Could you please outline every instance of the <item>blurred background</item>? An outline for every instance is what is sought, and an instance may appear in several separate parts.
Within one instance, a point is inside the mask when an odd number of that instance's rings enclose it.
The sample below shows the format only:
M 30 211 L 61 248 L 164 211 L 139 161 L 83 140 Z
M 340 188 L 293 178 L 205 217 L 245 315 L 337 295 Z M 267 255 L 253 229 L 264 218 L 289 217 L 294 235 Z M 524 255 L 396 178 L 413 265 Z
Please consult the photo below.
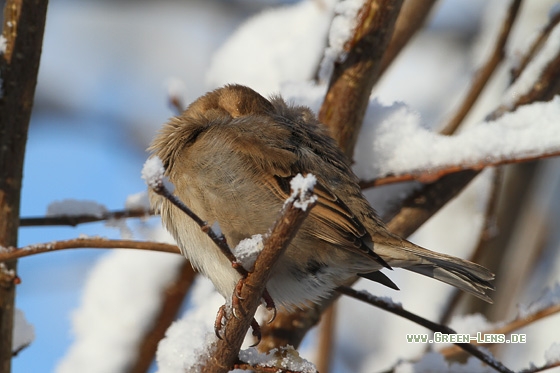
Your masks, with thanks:
M 274 7 L 298 6 L 297 1 L 252 0 L 207 1 L 50 0 L 42 57 L 25 161 L 21 212 L 24 217 L 44 215 L 50 202 L 71 198 L 97 201 L 111 210 L 124 208 L 126 197 L 146 189 L 139 172 L 147 156 L 145 149 L 159 127 L 175 112 L 169 103 L 169 91 L 178 92 L 185 105 L 210 89 L 229 82 L 250 84 L 265 95 L 278 92 L 280 83 L 290 79 L 266 65 L 246 76 L 237 68 L 243 59 L 231 51 L 240 47 L 226 44 L 243 22 Z M 426 125 L 436 127 L 452 111 L 484 54 L 485 38 L 500 21 L 507 1 L 491 0 L 440 0 L 426 28 L 401 55 L 373 93 L 383 102 L 403 101 L 421 114 Z M 13 360 L 13 372 L 53 372 L 74 341 L 71 322 L 74 312 L 79 306 L 88 274 L 106 250 L 80 249 L 32 256 L 19 261 L 19 274 L 23 283 L 17 287 L 17 306 L 35 328 L 35 341 Z M 339 332 L 336 371 L 376 371 L 392 366 L 404 343 L 404 333 L 424 333 L 424 329 L 349 300 L 341 305 L 338 315 L 347 321 Z M 526 187 L 533 193 L 518 202 L 541 219 L 547 230 L 546 240 L 538 243 L 541 256 L 534 259 L 532 282 L 526 283 L 515 297 L 520 301 L 530 301 L 547 286 L 558 280 L 558 178 L 559 162 L 551 160 L 527 170 L 535 182 Z M 488 178 L 482 177 L 473 187 L 415 235 L 414 240 L 432 249 L 468 257 L 482 224 L 485 198 L 480 191 L 488 190 Z M 399 273 L 393 280 L 403 289 L 396 297 L 409 296 L 404 303 L 407 308 L 436 319 L 451 288 Z M 100 222 L 71 228 L 57 227 L 20 228 L 19 246 L 72 238 L 82 234 L 119 238 L 121 232 Z M 526 367 L 531 360 L 542 364 L 544 351 L 554 340 L 553 331 L 560 330 L 560 320 L 556 317 L 541 322 L 544 330 L 528 332 L 529 345 L 522 346 L 527 353 L 522 355 L 515 349 L 504 352 L 505 362 L 516 368 Z M 556 2 L 548 1 L 526 1 L 513 36 L 514 46 L 522 47 L 530 35 L 546 22 L 549 7 Z M 490 111 L 507 83 L 507 69 L 502 69 L 471 116 L 468 121 L 479 121 Z M 346 316 L 351 312 L 405 324 L 390 330 L 373 332 Z M 302 59 L 301 64 L 307 66 L 302 75 L 314 71 L 320 60 L 321 44 L 307 45 L 301 41 L 313 35 L 306 34 L 292 39 L 301 49 L 314 48 L 314 55 Z M 314 5 L 325 12 L 322 29 L 316 29 L 313 37 L 326 43 L 331 2 L 316 0 Z M 145 222 L 131 221 L 130 226 L 136 233 L 144 225 L 159 226 L 158 218 Z M 392 342 L 373 341 L 374 337 L 391 333 L 399 333 Z M 291 49 L 275 43 L 271 45 L 288 54 L 287 58 L 299 61 L 300 54 L 289 55 Z M 427 302 L 425 287 L 435 296 Z M 289 33 L 289 24 L 285 30 L 262 31 Z M 411 356 L 426 346 L 416 346 Z M 511 309 L 500 314 L 512 316 Z

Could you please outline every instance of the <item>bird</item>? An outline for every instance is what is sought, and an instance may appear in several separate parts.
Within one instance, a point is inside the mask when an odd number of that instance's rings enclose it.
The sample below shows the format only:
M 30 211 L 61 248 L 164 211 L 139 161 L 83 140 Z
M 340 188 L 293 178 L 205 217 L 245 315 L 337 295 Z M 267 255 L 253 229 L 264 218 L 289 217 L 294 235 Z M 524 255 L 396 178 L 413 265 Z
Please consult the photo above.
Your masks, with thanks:
M 278 94 L 267 99 L 247 86 L 230 84 L 209 92 L 194 101 L 186 110 L 163 125 L 148 149 L 151 154 L 160 158 L 165 170 L 165 175 L 175 188 L 173 193 L 210 226 L 217 223 L 228 244 L 232 247 L 257 234 L 266 234 L 277 218 L 290 193 L 290 180 L 297 174 L 316 176 L 316 203 L 282 256 L 272 269 L 266 288 L 274 304 L 288 309 L 301 308 L 330 296 L 337 287 L 351 283 L 360 277 L 372 280 L 397 290 L 397 285 L 381 270 L 401 268 L 444 282 L 491 303 L 487 290 L 494 290 L 492 282 L 494 275 L 482 266 L 460 258 L 428 250 L 390 232 L 363 195 L 349 160 L 329 134 L 328 130 L 308 107 L 288 104 Z M 241 276 L 232 266 L 231 262 L 198 225 L 168 200 L 150 191 L 151 207 L 161 214 L 162 223 L 174 238 L 181 251 L 199 271 L 210 279 L 219 293 L 227 299 L 231 297 Z

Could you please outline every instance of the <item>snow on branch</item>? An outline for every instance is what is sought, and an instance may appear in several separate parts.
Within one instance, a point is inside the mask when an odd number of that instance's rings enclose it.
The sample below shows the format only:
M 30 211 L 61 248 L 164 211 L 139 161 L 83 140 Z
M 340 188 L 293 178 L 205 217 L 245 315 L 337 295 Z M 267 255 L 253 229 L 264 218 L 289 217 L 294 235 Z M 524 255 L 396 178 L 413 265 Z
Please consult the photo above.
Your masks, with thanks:
M 445 174 L 466 169 L 479 169 L 491 165 L 515 162 L 519 160 L 558 155 L 560 151 L 560 131 L 558 131 L 558 119 L 560 115 L 560 97 L 556 96 L 551 102 L 538 102 L 518 108 L 515 112 L 505 114 L 495 121 L 483 122 L 469 128 L 454 136 L 446 136 L 435 133 L 422 126 L 420 116 L 401 103 L 396 103 L 386 108 L 375 101 L 370 106 L 367 119 L 357 145 L 355 171 L 361 178 L 367 180 L 363 185 L 376 184 L 415 179 L 423 181 L 433 181 Z

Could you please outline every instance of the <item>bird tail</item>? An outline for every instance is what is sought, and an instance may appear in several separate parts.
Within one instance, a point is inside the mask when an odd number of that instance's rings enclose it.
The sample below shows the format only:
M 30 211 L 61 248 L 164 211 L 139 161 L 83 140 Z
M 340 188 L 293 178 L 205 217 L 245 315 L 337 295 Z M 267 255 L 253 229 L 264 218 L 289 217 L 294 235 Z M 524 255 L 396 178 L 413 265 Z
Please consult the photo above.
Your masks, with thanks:
M 489 303 L 493 303 L 491 298 L 487 294 L 487 290 L 494 290 L 494 286 L 490 283 L 494 278 L 494 274 L 484 267 L 466 260 L 428 250 L 407 241 L 399 239 L 399 247 L 384 245 L 375 246 L 375 252 L 383 258 L 393 267 L 399 267 L 425 276 L 430 277 L 451 285 L 471 294 Z

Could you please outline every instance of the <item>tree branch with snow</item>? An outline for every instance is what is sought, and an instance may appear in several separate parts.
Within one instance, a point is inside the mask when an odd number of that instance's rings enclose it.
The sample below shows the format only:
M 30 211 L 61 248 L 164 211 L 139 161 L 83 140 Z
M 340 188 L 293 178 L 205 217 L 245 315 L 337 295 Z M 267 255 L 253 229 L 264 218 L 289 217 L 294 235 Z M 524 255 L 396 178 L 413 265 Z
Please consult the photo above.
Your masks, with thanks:
M 205 361 L 201 362 L 202 372 L 226 372 L 230 370 L 239 357 L 239 352 L 247 331 L 252 322 L 256 311 L 260 303 L 273 267 L 278 259 L 285 251 L 301 225 L 315 203 L 316 197 L 312 194 L 313 184 L 305 181 L 314 179 L 313 175 L 308 175 L 304 178 L 299 175 L 301 181 L 299 185 L 292 182 L 293 193 L 286 203 L 279 217 L 274 224 L 270 233 L 266 235 L 263 241 L 263 248 L 255 261 L 254 268 L 243 281 L 239 296 L 239 308 L 243 310 L 241 316 L 227 318 L 224 327 L 224 338 L 215 342 L 212 352 Z

